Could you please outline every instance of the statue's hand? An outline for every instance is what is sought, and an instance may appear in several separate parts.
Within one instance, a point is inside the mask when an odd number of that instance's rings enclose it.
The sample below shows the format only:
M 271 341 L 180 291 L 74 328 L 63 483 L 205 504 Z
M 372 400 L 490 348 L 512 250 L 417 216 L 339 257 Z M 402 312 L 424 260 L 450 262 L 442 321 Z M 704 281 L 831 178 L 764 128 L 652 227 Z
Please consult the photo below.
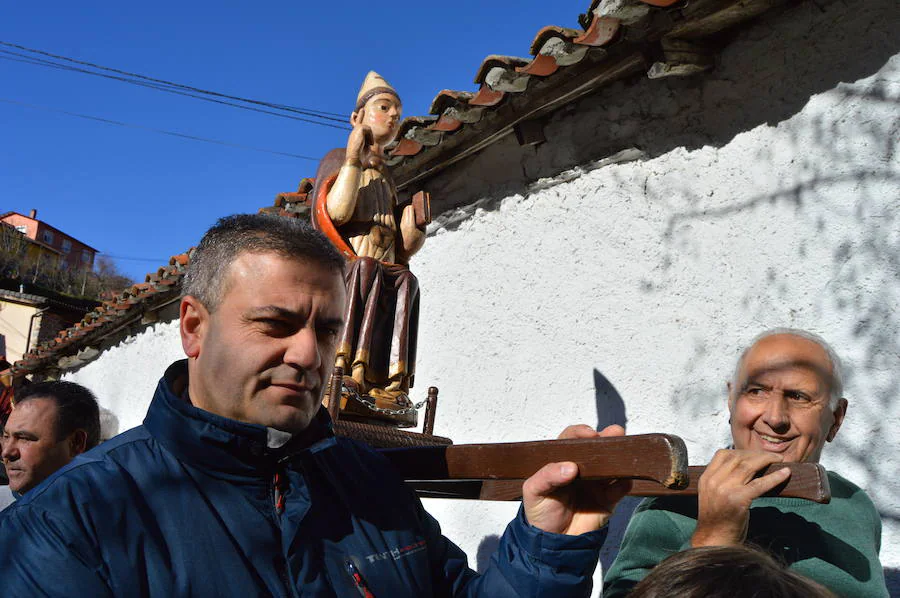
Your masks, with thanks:
M 363 158 L 363 150 L 374 143 L 373 135 L 371 130 L 367 125 L 363 124 L 365 109 L 361 108 L 358 112 L 354 112 L 351 116 L 350 122 L 353 128 L 348 138 L 346 156 L 347 161 L 357 161 L 361 162 Z

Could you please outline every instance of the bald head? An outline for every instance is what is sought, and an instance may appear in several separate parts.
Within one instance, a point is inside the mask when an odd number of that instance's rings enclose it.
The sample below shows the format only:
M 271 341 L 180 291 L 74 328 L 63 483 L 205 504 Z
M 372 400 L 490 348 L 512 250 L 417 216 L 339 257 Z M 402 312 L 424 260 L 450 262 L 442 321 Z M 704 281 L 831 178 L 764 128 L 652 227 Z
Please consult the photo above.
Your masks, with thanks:
M 729 386 L 729 398 L 731 402 L 741 387 L 741 372 L 748 357 L 751 353 L 768 352 L 770 347 L 784 345 L 784 341 L 795 339 L 799 346 L 806 346 L 815 359 L 821 359 L 819 368 L 828 383 L 829 405 L 831 409 L 835 409 L 843 394 L 843 384 L 842 363 L 840 358 L 831 346 L 821 337 L 805 330 L 789 328 L 773 328 L 756 336 L 738 358 Z

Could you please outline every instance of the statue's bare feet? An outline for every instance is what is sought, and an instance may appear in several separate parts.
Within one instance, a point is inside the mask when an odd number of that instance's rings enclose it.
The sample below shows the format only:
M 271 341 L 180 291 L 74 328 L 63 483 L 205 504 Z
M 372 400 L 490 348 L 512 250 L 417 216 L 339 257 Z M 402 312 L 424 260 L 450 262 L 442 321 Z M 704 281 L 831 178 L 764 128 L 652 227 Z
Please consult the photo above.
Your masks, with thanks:
M 355 381 L 357 390 L 362 395 L 367 389 L 367 385 L 365 381 L 365 365 L 361 364 L 353 365 L 352 372 L 352 379 Z
M 407 394 L 400 390 L 393 390 L 389 387 L 384 389 L 376 388 L 371 388 L 368 393 L 376 402 L 385 401 L 392 403 L 398 408 L 405 408 L 412 405 L 412 403 Z
M 361 394 L 361 390 L 359 385 L 357 381 L 353 377 L 345 375 L 342 380 L 344 386 L 352 392 L 359 394 Z

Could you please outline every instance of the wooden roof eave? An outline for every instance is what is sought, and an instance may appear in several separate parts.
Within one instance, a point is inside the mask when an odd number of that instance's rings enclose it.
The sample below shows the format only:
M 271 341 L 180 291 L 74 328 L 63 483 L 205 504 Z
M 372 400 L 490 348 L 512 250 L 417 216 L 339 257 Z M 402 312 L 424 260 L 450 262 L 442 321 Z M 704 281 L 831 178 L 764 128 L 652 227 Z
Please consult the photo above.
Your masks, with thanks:
M 392 173 L 398 189 L 402 190 L 434 175 L 453 164 L 493 144 L 512 132 L 516 124 L 543 116 L 566 104 L 616 81 L 634 74 L 646 72 L 649 62 L 640 51 L 625 51 L 620 47 L 605 57 L 605 50 L 599 49 L 593 51 L 603 58 L 599 61 L 587 59 L 578 64 L 566 68 L 563 77 L 558 81 L 555 75 L 532 81 L 526 93 L 510 94 L 505 103 L 489 113 L 476 125 L 471 125 L 445 137 L 442 143 L 421 154 L 409 157 L 393 169 Z

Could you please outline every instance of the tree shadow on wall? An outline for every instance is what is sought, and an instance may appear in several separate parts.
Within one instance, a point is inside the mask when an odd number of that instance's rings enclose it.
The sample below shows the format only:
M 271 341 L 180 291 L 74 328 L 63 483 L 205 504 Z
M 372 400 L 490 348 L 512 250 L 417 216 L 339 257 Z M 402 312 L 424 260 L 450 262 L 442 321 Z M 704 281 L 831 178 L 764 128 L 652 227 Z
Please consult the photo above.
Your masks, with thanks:
M 829 452 L 840 454 L 845 475 L 868 480 L 867 489 L 886 525 L 900 526 L 895 464 L 884 457 L 900 450 L 894 424 L 886 414 L 896 413 L 896 400 L 900 393 L 900 368 L 896 367 L 900 344 L 900 245 L 898 208 L 900 123 L 896 117 L 900 104 L 894 81 L 899 70 L 896 60 L 886 67 L 881 80 L 860 89 L 841 87 L 834 91 L 846 106 L 858 102 L 859 117 L 836 118 L 832 115 L 802 118 L 779 126 L 779 134 L 796 160 L 795 179 L 777 189 L 724 205 L 691 188 L 690 183 L 658 190 L 644 187 L 649 201 L 668 206 L 671 215 L 661 240 L 663 247 L 659 268 L 640 287 L 647 294 L 666 294 L 678 283 L 678 268 L 701 252 L 690 252 L 684 247 L 700 247 L 698 236 L 713 223 L 718 229 L 735 230 L 735 237 L 756 232 L 740 230 L 741 218 L 753 211 L 787 206 L 808 236 L 782 239 L 793 254 L 783 268 L 772 267 L 758 280 L 735 278 L 742 285 L 740 299 L 745 324 L 761 326 L 806 324 L 822 319 L 824 326 L 841 330 L 850 340 L 855 360 L 844 367 L 845 387 L 851 389 L 848 419 L 866 431 L 865 441 L 839 434 Z M 701 388 L 670 398 L 673 407 L 693 409 L 694 415 L 708 414 L 723 393 Z M 799 267 L 827 273 L 826 283 L 811 295 Z M 900 571 L 891 568 L 885 572 L 893 596 L 900 596 Z M 768 148 L 761 148 L 747 162 L 777 165 Z M 830 257 L 809 258 L 811 245 L 830 248 Z M 733 334 L 733 330 L 709 330 L 705 334 Z M 864 145 L 867 161 L 854 154 Z M 688 370 L 705 360 L 690 359 Z M 697 378 L 686 370 L 685 379 Z
M 871 494 L 882 497 L 881 504 L 897 504 L 888 498 L 893 479 L 879 455 L 895 453 L 889 447 L 900 449 L 890 422 L 885 420 L 900 392 L 900 370 L 895 365 L 900 349 L 900 315 L 895 308 L 900 302 L 900 239 L 894 232 L 900 221 L 890 200 L 877 194 L 884 188 L 900 189 L 900 173 L 884 172 L 877 173 L 856 171 L 840 177 L 815 178 L 805 183 L 720 210 L 699 210 L 673 214 L 666 240 L 668 254 L 663 258 L 659 277 L 644 282 L 643 291 L 649 293 L 665 293 L 672 281 L 666 273 L 679 255 L 678 243 L 693 234 L 691 226 L 678 232 L 680 224 L 690 220 L 725 220 L 761 204 L 788 202 L 797 208 L 798 219 L 806 218 L 806 203 L 831 201 L 829 218 L 842 218 L 837 223 L 851 222 L 852 226 L 840 226 L 846 238 L 829 239 L 833 249 L 830 263 L 818 263 L 815 267 L 830 269 L 830 279 L 811 307 L 803 307 L 806 319 L 815 314 L 835 312 L 850 330 L 856 345 L 857 359 L 845 368 L 845 387 L 853 388 L 859 396 L 850 398 L 849 419 L 863 422 L 862 428 L 868 430 L 867 443 L 853 443 L 839 434 L 832 449 L 848 458 L 872 480 Z M 783 305 L 795 305 L 804 293 L 802 285 L 788 276 L 770 272 L 763 291 L 749 283 L 741 301 L 747 322 L 793 325 L 792 321 L 773 322 L 784 317 Z M 689 389 L 688 396 L 675 395 L 670 400 L 677 409 L 689 409 L 694 417 L 711 412 L 724 393 L 707 389 Z M 855 197 L 843 203 L 827 193 L 818 192 L 833 186 L 836 180 L 854 187 Z M 883 510 L 881 514 L 886 522 L 900 523 L 900 512 L 891 513 Z M 797 263 L 805 263 L 805 245 L 796 244 Z M 888 154 L 888 163 L 895 161 L 893 146 Z M 704 363 L 699 359 L 691 359 L 688 364 Z M 885 129 L 882 134 L 889 138 L 893 133 Z M 696 378 L 686 371 L 686 378 Z M 823 218 L 809 214 L 809 218 Z

